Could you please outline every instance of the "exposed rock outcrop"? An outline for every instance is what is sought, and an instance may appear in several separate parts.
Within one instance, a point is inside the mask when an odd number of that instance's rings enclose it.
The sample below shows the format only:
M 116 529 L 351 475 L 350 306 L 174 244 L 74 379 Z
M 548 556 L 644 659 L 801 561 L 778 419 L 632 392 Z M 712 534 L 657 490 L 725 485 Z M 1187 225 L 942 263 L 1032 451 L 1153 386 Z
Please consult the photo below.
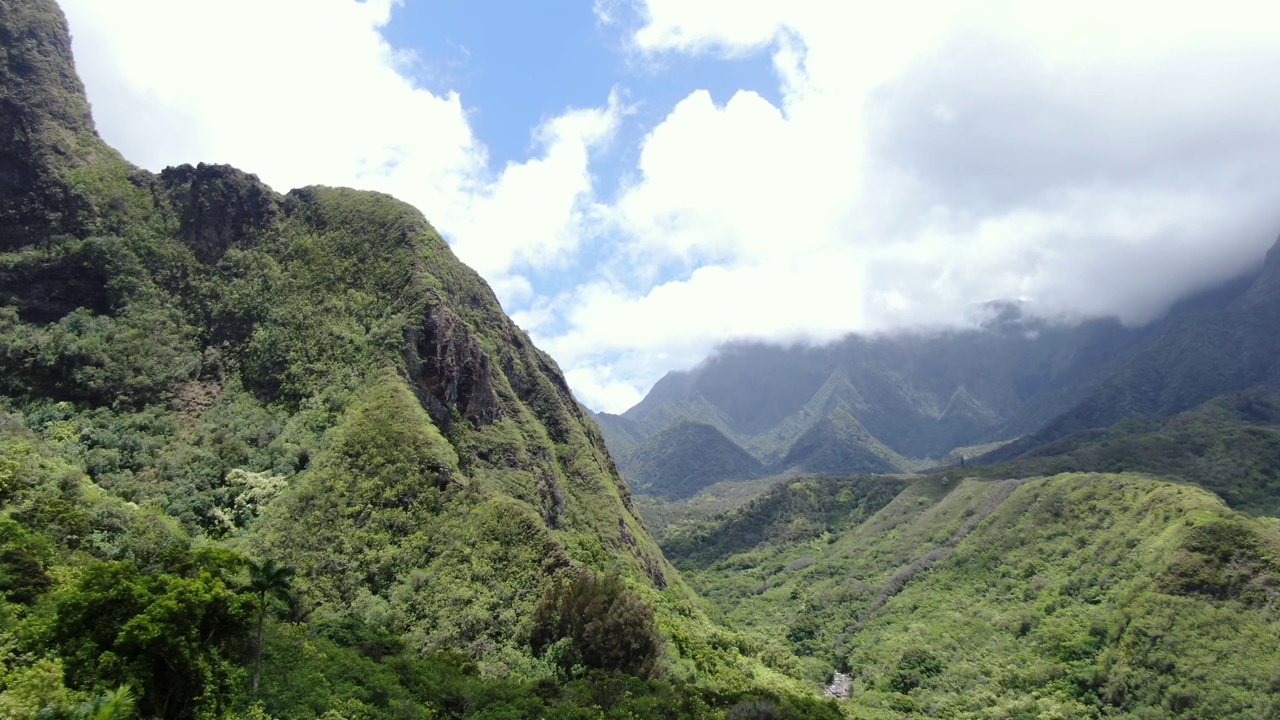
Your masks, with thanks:
M 474 336 L 467 332 L 465 324 L 444 305 L 432 305 L 427 311 L 421 325 L 410 328 L 407 332 L 405 352 L 411 382 L 420 400 L 436 424 L 447 432 L 453 424 L 452 408 L 456 408 L 462 418 L 478 425 L 490 424 L 500 418 L 502 410 L 495 390 L 488 357 Z
M 216 263 L 233 243 L 250 240 L 270 224 L 279 212 L 278 197 L 254 175 L 229 166 L 200 163 L 196 166 L 184 165 L 165 169 L 159 176 L 160 182 L 180 211 L 179 224 L 181 236 L 201 261 L 211 264 Z

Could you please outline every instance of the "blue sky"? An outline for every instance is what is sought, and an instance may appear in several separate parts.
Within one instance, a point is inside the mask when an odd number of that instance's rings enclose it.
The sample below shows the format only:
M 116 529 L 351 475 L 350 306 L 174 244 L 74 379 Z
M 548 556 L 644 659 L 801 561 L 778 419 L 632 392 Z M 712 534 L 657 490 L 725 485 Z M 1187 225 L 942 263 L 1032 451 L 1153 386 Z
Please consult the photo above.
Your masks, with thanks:
M 642 141 L 678 102 L 699 89 L 709 93 L 713 103 L 723 105 L 741 90 L 752 91 L 780 106 L 779 81 L 767 46 L 716 56 L 669 53 L 643 58 L 630 51 L 631 34 L 644 22 L 634 6 L 614 5 L 615 14 L 606 22 L 592 3 L 561 0 L 544 3 L 447 0 L 440 2 L 407 3 L 397 8 L 381 33 L 394 48 L 410 53 L 404 72 L 434 94 L 459 93 L 472 130 L 485 145 L 489 170 L 497 174 L 506 165 L 526 162 L 540 152 L 532 132 L 548 120 L 574 108 L 588 108 L 604 104 L 613 92 L 627 108 L 610 143 L 592 153 L 593 195 L 607 203 L 615 199 L 624 184 L 633 178 Z M 527 267 L 525 273 L 541 295 L 569 292 L 581 278 L 607 262 L 608 246 L 596 245 L 574 256 L 571 269 Z M 668 267 L 651 282 L 671 281 L 679 274 Z
M 547 2 L 445 0 L 440 2 L 407 3 L 394 11 L 382 34 L 394 47 L 415 53 L 411 76 L 436 95 L 454 91 L 461 93 L 474 130 L 487 146 L 493 168 L 528 159 L 534 149 L 530 130 L 569 109 L 601 105 L 616 88 L 624 94 L 624 102 L 634 103 L 633 113 L 619 130 L 620 141 L 609 148 L 597 165 L 608 187 L 634 165 L 638 141 L 664 118 L 671 107 L 696 89 L 708 89 L 714 101 L 724 104 L 740 89 L 752 90 L 780 104 L 778 81 L 766 46 L 728 58 L 669 54 L 660 58 L 638 59 L 628 52 L 629 34 L 640 20 L 632 13 L 611 23 L 603 22 L 590 2 L 562 0 Z
M 1064 322 L 1109 315 L 1135 325 L 1156 317 L 1180 296 L 1255 267 L 1280 230 L 1280 36 L 1270 5 L 1259 1 L 1010 3 L 997 0 L 837 3 L 816 0 L 606 0 L 538 3 L 443 0 L 64 0 L 78 64 L 102 135 L 135 163 L 152 170 L 186 162 L 226 162 L 257 174 L 280 192 L 308 184 L 348 185 L 391 193 L 417 206 L 494 289 L 509 314 L 558 361 L 578 397 L 593 409 L 624 411 L 668 370 L 686 368 L 733 339 L 820 343 L 851 332 L 931 331 L 977 324 L 988 300 L 1020 300 L 1028 313 Z

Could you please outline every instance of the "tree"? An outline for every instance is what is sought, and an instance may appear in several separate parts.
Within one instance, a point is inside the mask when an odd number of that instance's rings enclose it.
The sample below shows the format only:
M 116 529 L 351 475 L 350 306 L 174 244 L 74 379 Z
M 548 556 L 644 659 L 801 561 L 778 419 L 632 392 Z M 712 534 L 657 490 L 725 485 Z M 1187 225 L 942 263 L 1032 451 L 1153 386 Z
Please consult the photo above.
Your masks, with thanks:
M 60 594 L 51 628 L 52 636 L 65 663 L 68 685 L 89 689 L 127 684 L 136 689 L 139 709 L 143 715 L 180 719 L 217 714 L 228 697 L 236 670 L 236 649 L 242 647 L 250 625 L 253 601 L 228 583 L 229 577 L 242 560 L 226 550 L 206 548 L 189 555 L 169 571 L 145 574 L 132 562 L 95 563 L 86 568 L 73 587 Z
M 293 567 L 279 563 L 274 559 L 268 559 L 260 563 L 250 562 L 250 580 L 248 589 L 257 596 L 257 626 L 252 683 L 252 690 L 256 693 L 259 683 L 264 637 L 264 624 L 269 600 L 275 598 L 288 604 L 290 597 L 290 579 L 295 571 Z
M 566 671 L 578 665 L 590 668 L 623 672 L 643 678 L 652 677 L 656 673 L 662 645 L 651 607 L 640 597 L 627 589 L 623 580 L 613 573 L 601 577 L 583 569 L 554 585 L 535 610 L 531 643 L 536 655 L 544 655 L 553 645 L 563 649 L 557 661 Z
M 130 720 L 136 716 L 135 709 L 135 700 L 129 685 L 123 685 L 114 690 L 110 690 L 84 703 L 79 709 L 77 716 L 83 720 Z

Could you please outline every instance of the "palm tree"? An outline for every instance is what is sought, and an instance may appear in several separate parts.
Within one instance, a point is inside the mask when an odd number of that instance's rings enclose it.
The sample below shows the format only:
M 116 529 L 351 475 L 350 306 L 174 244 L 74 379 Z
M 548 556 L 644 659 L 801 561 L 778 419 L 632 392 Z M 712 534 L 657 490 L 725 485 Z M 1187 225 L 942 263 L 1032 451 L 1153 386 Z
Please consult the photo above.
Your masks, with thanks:
M 258 605 L 257 634 L 252 681 L 252 690 L 256 693 L 259 683 L 264 637 L 264 623 L 269 599 L 277 598 L 287 603 L 290 597 L 290 579 L 296 570 L 291 566 L 282 564 L 274 559 L 268 559 L 260 563 L 249 561 L 250 578 L 248 589 L 257 596 Z
M 108 691 L 81 705 L 76 716 L 84 720 L 128 720 L 135 717 L 135 700 L 129 686 L 123 685 L 114 690 Z

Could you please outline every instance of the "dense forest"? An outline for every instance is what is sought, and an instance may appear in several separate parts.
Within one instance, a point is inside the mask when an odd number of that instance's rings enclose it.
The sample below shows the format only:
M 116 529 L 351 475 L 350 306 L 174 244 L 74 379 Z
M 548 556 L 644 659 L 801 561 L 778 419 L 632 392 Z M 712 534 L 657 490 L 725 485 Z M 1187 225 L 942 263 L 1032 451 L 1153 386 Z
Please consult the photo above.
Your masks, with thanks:
M 1269 718 L 1280 714 L 1280 569 L 1280 411 L 1266 385 L 1276 262 L 1238 299 L 1209 299 L 1166 332 L 1128 335 L 1105 323 L 1059 334 L 1035 360 L 1063 356 L 1081 335 L 1103 356 L 1086 403 L 990 463 L 910 474 L 847 475 L 848 466 L 903 472 L 905 459 L 987 438 L 976 430 L 1049 419 L 1084 372 L 1074 364 L 1045 383 L 1039 405 L 989 407 L 1010 397 L 1004 384 L 939 391 L 939 428 L 911 440 L 881 441 L 897 417 L 890 406 L 863 416 L 848 400 L 854 374 L 782 352 L 766 354 L 778 368 L 796 360 L 803 377 L 749 402 L 732 392 L 734 415 L 686 411 L 727 388 L 660 385 L 648 417 L 600 416 L 643 492 L 684 503 L 723 479 L 756 482 L 751 498 L 661 524 L 646 522 L 594 418 L 577 403 L 556 363 L 504 314 L 488 284 L 459 261 L 421 212 L 387 195 L 314 185 L 280 194 L 249 173 L 224 165 L 177 166 L 155 174 L 135 167 L 99 139 L 73 63 L 65 19 L 53 0 L 11 0 L 0 4 L 0 717 L 18 720 L 165 718 L 223 720 L 494 718 Z M 1182 393 L 1149 388 L 1156 367 L 1182 382 L 1213 357 L 1187 352 L 1187 338 L 1204 336 L 1219 354 L 1245 347 L 1245 361 Z

